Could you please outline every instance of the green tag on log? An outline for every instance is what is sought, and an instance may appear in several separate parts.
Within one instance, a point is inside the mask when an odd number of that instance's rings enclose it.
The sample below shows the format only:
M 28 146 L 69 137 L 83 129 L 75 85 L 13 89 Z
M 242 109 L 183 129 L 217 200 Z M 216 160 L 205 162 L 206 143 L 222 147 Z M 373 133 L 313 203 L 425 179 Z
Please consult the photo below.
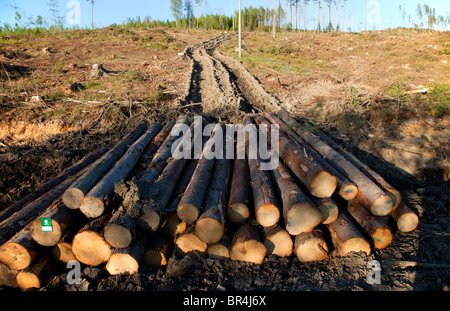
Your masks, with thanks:
M 51 218 L 40 218 L 41 224 L 42 233 L 43 232 L 51 232 L 53 231 L 52 227 L 52 223 Z

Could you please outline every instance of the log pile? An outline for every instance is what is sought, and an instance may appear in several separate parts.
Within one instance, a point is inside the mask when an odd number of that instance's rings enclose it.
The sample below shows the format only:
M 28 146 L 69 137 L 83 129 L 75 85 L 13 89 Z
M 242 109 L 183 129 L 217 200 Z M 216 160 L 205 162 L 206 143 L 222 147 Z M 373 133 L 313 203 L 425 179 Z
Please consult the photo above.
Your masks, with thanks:
M 396 230 L 407 232 L 414 230 L 420 221 L 417 216 L 401 199 L 400 193 L 379 175 L 320 131 L 313 133 L 282 109 L 276 114 L 266 112 L 259 115 L 247 115 L 243 121 L 244 126 L 277 125 L 279 129 L 279 164 L 274 170 L 262 170 L 263 159 L 249 155 L 249 135 L 232 138 L 233 155 L 244 149 L 245 158 L 206 157 L 207 153 L 213 150 L 218 155 L 217 148 L 230 137 L 225 134 L 226 125 L 220 122 L 214 126 L 210 136 L 204 139 L 201 153 L 193 147 L 193 131 L 200 126 L 185 115 L 164 125 L 142 123 L 111 148 L 94 152 L 36 191 L 0 213 L 0 285 L 17 286 L 24 290 L 41 287 L 50 279 L 56 263 L 76 260 L 84 265 L 95 266 L 103 265 L 110 274 L 138 273 L 140 265 L 166 266 L 171 256 L 207 256 L 212 259 L 244 261 L 259 264 L 269 255 L 284 257 L 295 255 L 300 262 L 319 261 L 335 256 L 345 256 L 351 252 L 363 252 L 369 255 L 373 249 L 383 249 L 391 244 Z M 188 148 L 193 159 L 171 157 L 175 148 Z M 396 224 L 395 228 L 388 226 L 385 215 L 390 217 Z M 271 144 L 270 140 L 258 143 Z

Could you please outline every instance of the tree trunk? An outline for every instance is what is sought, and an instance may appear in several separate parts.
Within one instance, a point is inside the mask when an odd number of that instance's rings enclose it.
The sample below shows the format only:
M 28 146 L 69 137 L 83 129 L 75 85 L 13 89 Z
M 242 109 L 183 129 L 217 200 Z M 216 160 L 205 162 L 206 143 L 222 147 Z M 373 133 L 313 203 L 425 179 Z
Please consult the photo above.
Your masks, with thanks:
M 171 257 L 173 253 L 174 245 L 173 238 L 165 233 L 158 232 L 149 236 L 149 241 L 145 251 L 142 259 L 142 263 L 158 267 L 166 266 L 170 257 Z
M 124 154 L 129 146 L 135 142 L 143 133 L 147 126 L 145 122 L 143 122 L 119 142 L 109 151 L 91 165 L 89 170 L 85 172 L 82 176 L 65 191 L 62 197 L 64 204 L 69 208 L 74 209 L 78 209 L 82 203 L 85 196 Z
M 46 247 L 55 246 L 61 239 L 69 230 L 71 226 L 77 222 L 80 218 L 80 214 L 76 211 L 67 208 L 62 202 L 63 201 L 58 201 L 58 203 L 51 206 L 43 213 L 32 222 L 30 226 L 30 232 L 33 239 L 35 241 L 39 244 Z M 51 232 L 42 230 L 41 219 L 44 218 L 51 218 L 52 230 Z
M 319 199 L 320 198 L 311 197 L 312 200 L 322 214 L 322 224 L 329 224 L 333 222 L 338 218 L 339 214 L 339 210 L 338 205 L 333 199 L 329 198 Z
M 29 228 L 24 228 L 16 234 L 7 242 L 0 246 L 0 262 L 6 265 L 11 269 L 17 270 L 21 270 L 27 268 L 33 261 L 42 249 L 42 247 L 33 240 L 31 236 Z
M 48 281 L 53 271 L 53 268 L 55 264 L 55 260 L 50 256 L 42 256 L 30 267 L 18 273 L 16 277 L 16 282 L 20 289 L 25 290 L 29 290 L 34 288 L 38 289 Z
M 261 239 L 257 227 L 248 223 L 241 226 L 234 235 L 232 242 L 232 246 L 230 250 L 230 259 L 235 260 L 254 263 L 257 264 L 261 264 L 266 256 L 267 250 L 263 243 L 261 243 Z
M 93 266 L 97 266 L 107 261 L 110 257 L 112 253 L 110 245 L 106 242 L 101 233 L 104 226 L 111 216 L 105 215 L 90 222 L 84 227 L 74 236 L 72 244 L 72 251 L 78 261 L 87 265 Z
M 348 201 L 353 199 L 356 197 L 358 189 L 356 185 L 343 175 L 334 168 L 331 164 L 326 161 L 322 155 L 321 155 L 304 141 L 300 136 L 288 127 L 286 123 L 281 120 L 278 116 L 272 113 L 265 112 L 264 115 L 271 123 L 279 125 L 282 131 L 288 136 L 296 142 L 297 142 L 300 148 L 304 148 L 309 154 L 313 156 L 324 169 L 337 178 L 337 185 L 339 189 L 339 195 L 343 198 Z
M 314 231 L 302 233 L 296 236 L 294 246 L 294 252 L 298 259 L 302 262 L 321 261 L 328 257 L 328 252 L 329 250 L 327 244 L 324 239 L 322 231 L 316 228 Z
M 276 255 L 280 257 L 288 257 L 292 254 L 293 246 L 293 242 L 290 234 L 284 229 L 280 226 L 276 225 L 276 226 L 269 228 L 264 228 L 264 234 L 265 238 L 264 241 L 264 245 L 267 250 L 267 255 Z
M 393 239 L 393 235 L 391 231 L 385 223 L 378 217 L 371 214 L 362 204 L 358 199 L 354 199 L 348 203 L 348 211 L 352 216 L 371 237 L 373 239 L 374 247 L 377 249 L 383 249 L 387 247 L 392 243 Z
M 215 159 L 207 159 L 205 156 L 205 151 L 210 151 L 214 145 L 215 139 L 214 138 L 218 131 L 222 134 L 222 124 L 218 123 L 215 127 L 210 138 L 203 149 L 202 155 L 198 162 L 192 178 L 181 200 L 177 209 L 177 216 L 188 224 L 193 224 L 200 214 L 202 203 L 207 191 L 212 174 L 214 169 Z
M 246 135 L 246 147 L 251 179 L 256 220 L 264 227 L 269 227 L 275 225 L 278 221 L 280 217 L 280 213 L 275 193 L 273 184 L 268 173 L 260 169 L 260 159 L 259 154 L 256 154 L 256 159 L 251 159 L 250 157 L 248 132 Z M 253 120 L 249 115 L 244 120 L 244 126 L 254 125 Z
M 88 217 L 91 218 L 95 218 L 102 215 L 112 196 L 115 184 L 126 179 L 140 158 L 142 154 L 156 135 L 161 130 L 161 125 L 158 123 L 154 123 L 140 138 L 131 145 L 125 153 L 109 171 L 89 192 L 85 197 L 80 207 L 80 211 Z
M 76 259 L 72 251 L 72 246 L 70 243 L 64 242 L 60 242 L 52 248 L 52 253 L 54 258 L 62 262 L 67 263 L 72 260 L 76 260 Z
M 207 248 L 207 244 L 202 241 L 195 235 L 195 231 L 194 226 L 190 226 L 182 233 L 178 236 L 175 242 L 176 248 L 177 253 L 183 256 L 189 255 L 189 256 L 193 255 L 198 256 L 204 256 Z
M 285 121 L 287 125 L 294 129 L 302 138 L 324 157 L 339 171 L 345 176 L 346 176 L 358 186 L 358 197 L 366 207 L 368 207 L 372 213 L 377 216 L 384 216 L 390 213 L 393 207 L 392 199 L 380 188 L 343 156 L 318 137 L 303 129 L 299 123 L 292 118 L 286 110 L 282 109 L 278 111 L 278 116 Z
M 66 170 L 50 181 L 46 183 L 28 195 L 18 201 L 1 212 L 0 213 L 0 223 L 8 218 L 15 213 L 19 211 L 31 202 L 35 201 L 53 189 L 66 181 L 70 178 L 74 181 L 72 176 L 76 174 L 81 170 L 92 164 L 95 161 L 104 154 L 105 154 L 108 148 L 101 148 L 89 154 L 72 166 Z
M 229 176 L 230 161 L 225 158 L 216 160 L 215 170 L 210 184 L 205 202 L 204 211 L 197 221 L 195 227 L 195 231 L 200 240 L 208 244 L 218 243 L 223 237 L 225 230 L 225 208 L 226 204 L 227 188 Z
M 243 223 L 250 215 L 249 209 L 250 195 L 250 177 L 247 156 L 243 159 L 238 159 L 236 151 L 236 157 L 234 162 L 233 175 L 231 185 L 229 200 L 227 211 L 227 218 L 234 223 Z M 238 135 L 236 146 L 236 150 L 245 150 L 245 137 Z
M 322 222 L 322 213 L 316 208 L 314 204 L 303 191 L 299 187 L 287 168 L 280 162 L 278 168 L 273 171 L 274 177 L 283 201 L 283 214 L 286 230 L 292 235 L 297 235 L 303 232 L 307 232 L 312 230 Z
M 134 274 L 138 273 L 139 268 L 139 264 L 141 260 L 144 251 L 144 247 L 146 240 L 146 235 L 142 235 L 134 239 L 132 243 L 127 247 L 118 249 L 116 248 L 112 250 L 112 253 L 107 262 L 105 267 L 108 272 L 112 275 L 116 275 L 128 273 L 129 274 Z
M 115 248 L 125 248 L 129 246 L 135 238 L 137 231 L 137 227 L 136 220 L 129 216 L 124 208 L 120 207 L 113 215 L 111 219 L 107 222 L 103 230 L 103 235 L 108 244 Z
M 392 216 L 396 221 L 398 230 L 402 232 L 410 232 L 414 230 L 418 227 L 419 223 L 419 217 L 407 206 L 403 203 L 401 203 L 396 209 L 391 212 L 390 216 Z
M 336 221 L 328 225 L 327 226 L 330 232 L 331 237 L 334 245 L 339 256 L 345 256 L 351 252 L 358 252 L 362 251 L 369 255 L 370 255 L 371 251 L 370 245 L 349 217 L 345 213 L 341 213 Z

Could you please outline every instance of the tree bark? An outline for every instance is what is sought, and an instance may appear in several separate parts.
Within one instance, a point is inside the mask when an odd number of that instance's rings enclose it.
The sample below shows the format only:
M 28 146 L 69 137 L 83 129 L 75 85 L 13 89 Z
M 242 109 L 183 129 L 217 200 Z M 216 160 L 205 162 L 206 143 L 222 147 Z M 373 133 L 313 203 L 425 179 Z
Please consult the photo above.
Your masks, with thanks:
M 114 165 L 89 192 L 85 197 L 80 207 L 80 211 L 88 217 L 93 218 L 98 217 L 102 215 L 112 196 L 115 184 L 126 179 L 138 161 L 145 150 L 161 128 L 160 123 L 154 123 L 141 137 L 132 144 L 121 158 Z
M 234 235 L 232 242 L 232 246 L 230 250 L 230 259 L 235 260 L 254 263 L 257 264 L 261 264 L 266 256 L 267 250 L 263 243 L 261 243 L 261 239 L 257 227 L 248 223 L 241 226 Z
M 252 185 L 255 214 L 257 222 L 264 227 L 269 227 L 274 225 L 279 221 L 280 213 L 272 181 L 268 173 L 260 168 L 260 161 L 259 154 L 256 155 L 256 159 L 250 159 L 249 148 L 248 133 L 246 133 L 246 148 Z M 254 125 L 253 120 L 249 115 L 244 120 L 244 126 Z
M 200 214 L 203 200 L 206 194 L 213 171 L 215 162 L 215 159 L 209 159 L 205 157 L 205 151 L 212 150 L 215 140 L 214 136 L 218 134 L 216 133 L 223 127 L 220 123 L 215 126 L 210 138 L 203 149 L 202 155 L 198 162 L 192 178 L 181 200 L 177 209 L 177 216 L 188 224 L 193 224 Z
M 87 265 L 96 266 L 108 261 L 112 253 L 110 245 L 106 242 L 101 233 L 105 224 L 111 216 L 109 215 L 105 215 L 88 223 L 74 236 L 72 244 L 72 251 L 78 261 Z
M 318 229 L 308 232 L 302 233 L 296 236 L 294 246 L 294 252 L 298 259 L 302 262 L 321 261 L 328 257 L 329 250 L 327 244 L 324 239 L 322 231 Z
M 109 151 L 91 165 L 89 170 L 85 172 L 82 176 L 65 191 L 62 197 L 64 203 L 68 208 L 75 209 L 79 208 L 83 201 L 84 197 L 125 153 L 128 147 L 136 141 L 144 132 L 147 126 L 145 122 L 142 122 L 130 133 L 119 142 Z
M 348 203 L 348 211 L 352 216 L 370 236 L 373 241 L 375 249 L 383 249 L 387 247 L 392 243 L 393 239 L 393 235 L 391 231 L 387 225 L 378 217 L 371 214 L 362 204 L 358 199 L 354 199 Z
M 292 118 L 286 110 L 280 109 L 278 113 L 278 116 L 285 121 L 287 125 L 294 129 L 302 138 L 324 157 L 339 171 L 355 183 L 358 187 L 358 197 L 367 208 L 376 216 L 384 216 L 390 213 L 393 207 L 392 199 L 378 186 L 343 156 L 318 137 L 303 129 L 299 123 Z
M 74 181 L 72 176 L 76 174 L 81 170 L 92 164 L 95 161 L 104 154 L 105 154 L 108 148 L 101 148 L 87 155 L 82 159 L 50 181 L 49 181 L 28 195 L 18 201 L 1 212 L 0 213 L 0 223 L 7 219 L 15 213 L 19 211 L 31 202 L 32 202 L 40 198 L 45 194 L 66 181 L 70 178 Z M 66 190 L 64 189 L 61 193 L 62 193 Z
M 282 131 L 288 136 L 296 142 L 297 142 L 300 148 L 304 148 L 309 154 L 313 156 L 324 169 L 337 178 L 337 185 L 339 189 L 339 195 L 344 199 L 348 201 L 354 199 L 357 194 L 357 186 L 347 178 L 339 172 L 329 163 L 325 160 L 323 156 L 310 146 L 296 133 L 288 127 L 286 123 L 281 120 L 278 116 L 273 113 L 264 112 L 264 115 L 271 123 L 279 125 Z
M 103 229 L 103 235 L 108 244 L 115 248 L 125 248 L 129 246 L 135 238 L 137 231 L 137 227 L 136 220 L 129 216 L 124 208 L 120 207 L 117 211 L 115 211 L 111 219 L 108 221 Z
M 280 162 L 278 168 L 273 171 L 274 177 L 283 201 L 283 214 L 286 230 L 292 235 L 297 235 L 303 232 L 307 232 L 312 230 L 322 222 L 322 214 L 308 197 L 299 187 L 287 168 Z
M 371 251 L 370 245 L 349 217 L 345 213 L 341 213 L 336 221 L 328 225 L 327 226 L 330 232 L 331 237 L 334 245 L 339 256 L 345 256 L 351 252 L 358 252 L 362 251 L 369 255 L 370 255 Z
M 390 216 L 392 216 L 396 221 L 398 230 L 402 232 L 410 232 L 414 230 L 418 227 L 419 223 L 419 217 L 407 206 L 403 203 L 401 203 L 396 209 L 391 212 Z
M 243 159 L 238 159 L 236 151 L 236 157 L 234 162 L 233 175 L 231 185 L 229 201 L 227 212 L 227 218 L 234 223 L 243 223 L 250 215 L 249 207 L 250 199 L 250 177 L 247 156 Z M 245 137 L 238 135 L 236 146 L 236 150 L 245 150 Z
M 48 281 L 52 273 L 55 262 L 54 258 L 50 256 L 42 256 L 30 267 L 20 272 L 16 276 L 16 281 L 20 289 L 25 290 L 29 290 L 34 288 L 38 289 Z
M 264 245 L 267 250 L 267 255 L 276 255 L 280 257 L 288 257 L 292 254 L 293 246 L 293 242 L 290 234 L 284 229 L 281 226 L 277 225 L 270 228 L 264 228 L 264 234 L 265 238 L 264 241 Z

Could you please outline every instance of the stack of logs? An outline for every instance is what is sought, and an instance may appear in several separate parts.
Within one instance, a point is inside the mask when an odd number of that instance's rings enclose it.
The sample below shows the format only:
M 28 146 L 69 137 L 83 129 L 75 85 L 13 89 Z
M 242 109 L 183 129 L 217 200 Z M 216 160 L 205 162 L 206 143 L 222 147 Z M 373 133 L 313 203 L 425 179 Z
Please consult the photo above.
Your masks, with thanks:
M 301 262 L 324 260 L 334 248 L 336 257 L 362 251 L 369 255 L 372 249 L 382 249 L 390 245 L 393 239 L 393 231 L 387 221 L 389 216 L 395 221 L 397 229 L 403 232 L 414 231 L 419 221 L 415 213 L 402 202 L 400 193 L 379 175 L 320 131 L 309 132 L 308 125 L 297 122 L 283 109 L 276 114 L 268 113 L 244 117 L 244 125 L 274 124 L 279 126 L 279 166 L 271 171 L 261 170 L 262 158 L 248 158 L 249 138 L 236 138 L 235 150 L 248 150 L 245 159 L 208 158 L 204 153 L 213 149 L 222 123 L 216 124 L 209 138 L 193 137 L 183 133 L 178 125 L 189 125 L 192 133 L 200 125 L 183 116 L 164 125 L 142 123 L 109 150 L 105 148 L 92 153 L 48 183 L 0 213 L 0 283 L 25 289 L 41 287 L 51 276 L 58 261 L 67 263 L 73 260 L 92 266 L 104 265 L 109 274 L 137 273 L 140 265 L 165 266 L 172 255 L 182 256 L 192 254 L 218 259 L 238 260 L 260 264 L 267 255 L 290 256 L 293 252 Z M 202 154 L 193 154 L 191 159 L 174 157 L 172 151 L 192 147 L 192 141 L 203 141 Z

